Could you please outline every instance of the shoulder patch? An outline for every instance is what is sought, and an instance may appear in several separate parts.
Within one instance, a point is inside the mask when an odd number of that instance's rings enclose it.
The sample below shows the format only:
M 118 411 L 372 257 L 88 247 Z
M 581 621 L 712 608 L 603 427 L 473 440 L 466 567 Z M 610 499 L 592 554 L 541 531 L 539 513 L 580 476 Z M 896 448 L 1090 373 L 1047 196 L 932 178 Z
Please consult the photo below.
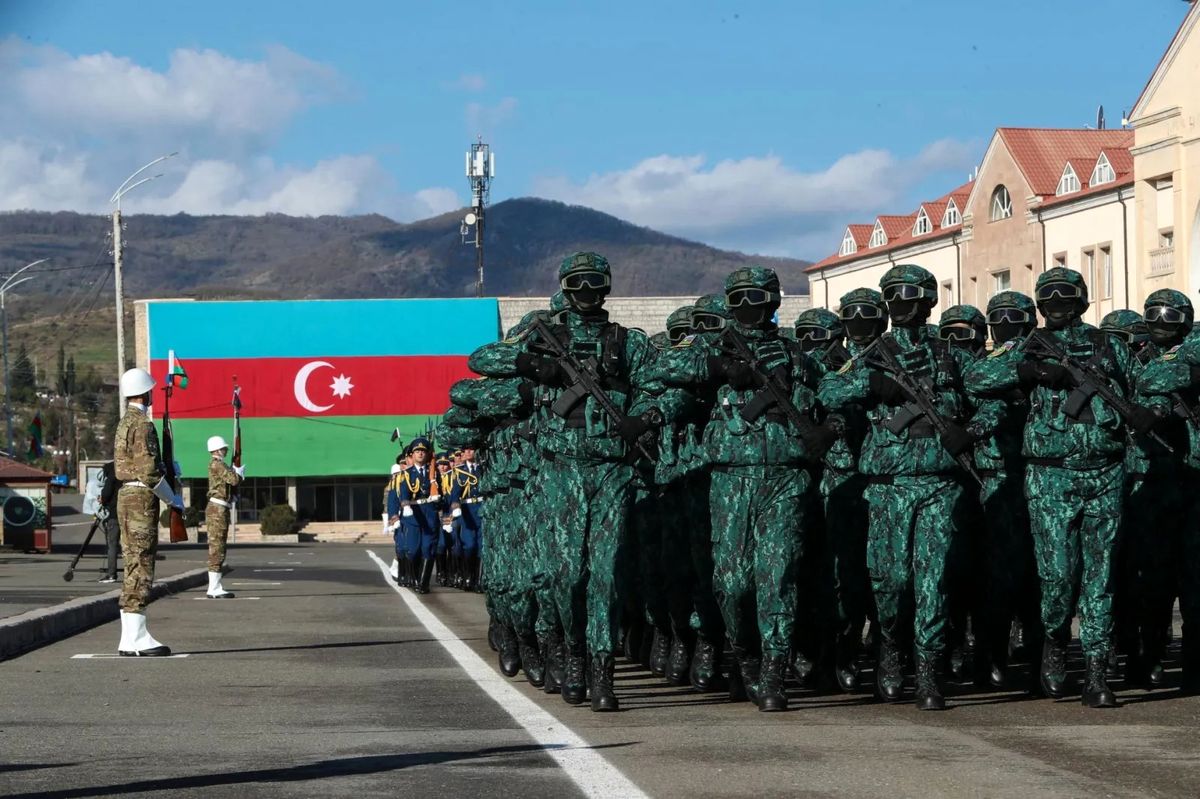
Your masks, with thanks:
M 839 368 L 836 373 L 839 374 L 844 374 L 851 370 L 855 362 L 855 358 L 852 357 L 843 364 Z
M 1011 339 L 1005 342 L 997 348 L 996 348 L 989 354 L 988 358 L 996 358 L 1000 357 L 1014 348 L 1016 341 Z
M 692 346 L 696 339 L 696 334 L 688 334 L 673 346 L 673 348 L 684 348 Z
M 1176 359 L 1178 350 L 1180 349 L 1181 345 L 1175 345 L 1160 356 L 1161 360 L 1168 361 Z

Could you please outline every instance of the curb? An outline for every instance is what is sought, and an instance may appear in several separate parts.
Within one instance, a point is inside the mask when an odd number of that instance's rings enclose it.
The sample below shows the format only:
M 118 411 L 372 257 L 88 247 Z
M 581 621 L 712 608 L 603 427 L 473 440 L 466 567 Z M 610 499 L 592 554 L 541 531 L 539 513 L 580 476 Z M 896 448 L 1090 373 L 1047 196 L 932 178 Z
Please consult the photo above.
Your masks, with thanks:
M 84 631 L 92 627 L 115 620 L 120 616 L 118 603 L 121 591 L 119 589 L 97 596 L 77 598 L 51 607 L 34 610 L 0 621 L 0 661 L 7 660 L 32 650 Z M 207 566 L 183 572 L 153 583 L 150 595 L 151 602 L 166 595 L 205 585 L 207 578 Z

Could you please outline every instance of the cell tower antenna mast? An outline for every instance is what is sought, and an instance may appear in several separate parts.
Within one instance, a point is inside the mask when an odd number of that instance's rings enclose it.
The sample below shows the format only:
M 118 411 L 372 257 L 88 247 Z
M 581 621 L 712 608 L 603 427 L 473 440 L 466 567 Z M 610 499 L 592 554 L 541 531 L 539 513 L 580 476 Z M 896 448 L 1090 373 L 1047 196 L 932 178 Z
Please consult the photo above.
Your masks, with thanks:
M 471 209 L 464 218 L 461 228 L 461 233 L 464 244 L 471 244 L 471 228 L 475 229 L 473 242 L 476 252 L 476 297 L 483 297 L 484 283 L 484 233 L 485 207 L 488 202 L 491 181 L 495 174 L 494 165 L 494 154 L 480 136 L 466 154 L 465 171 L 471 187 L 472 201 Z

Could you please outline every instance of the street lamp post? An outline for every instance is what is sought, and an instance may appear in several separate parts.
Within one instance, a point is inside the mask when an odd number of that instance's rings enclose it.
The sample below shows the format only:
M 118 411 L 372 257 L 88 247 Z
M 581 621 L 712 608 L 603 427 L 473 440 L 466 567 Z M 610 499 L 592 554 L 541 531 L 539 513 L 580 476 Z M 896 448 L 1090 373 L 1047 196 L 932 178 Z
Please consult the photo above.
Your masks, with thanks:
M 25 266 L 8 276 L 0 286 L 0 328 L 2 328 L 3 365 L 5 385 L 4 407 L 6 420 L 6 432 L 7 452 L 11 456 L 14 448 L 11 406 L 11 379 L 9 367 L 7 331 L 6 296 L 10 289 L 33 278 L 33 275 L 17 279 L 21 273 L 44 262 L 49 259 L 40 259 Z
M 176 151 L 147 163 L 130 175 L 110 198 L 110 203 L 116 205 L 112 214 L 113 230 L 114 281 L 115 289 L 117 340 L 117 381 L 125 371 L 124 308 L 122 266 L 123 245 L 121 235 L 121 201 L 124 195 L 141 185 L 163 176 L 160 173 L 134 181 L 138 176 L 151 167 L 178 154 Z M 121 416 L 125 411 L 125 403 L 119 402 Z

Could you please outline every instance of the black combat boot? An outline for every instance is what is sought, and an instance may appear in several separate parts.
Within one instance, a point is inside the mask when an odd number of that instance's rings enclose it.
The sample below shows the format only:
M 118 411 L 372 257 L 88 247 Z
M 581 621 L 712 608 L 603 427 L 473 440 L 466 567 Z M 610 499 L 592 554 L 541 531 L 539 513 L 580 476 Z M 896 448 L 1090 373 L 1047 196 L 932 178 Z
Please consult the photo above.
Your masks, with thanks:
M 494 652 L 499 651 L 500 632 L 501 626 L 497 620 L 493 617 L 489 617 L 489 621 L 487 637 L 489 648 Z
M 416 593 L 420 593 L 420 577 L 423 570 L 424 559 L 418 557 L 409 559 L 409 580 L 407 586 Z
M 896 702 L 901 700 L 903 695 L 903 673 L 900 654 L 894 643 L 890 641 L 884 636 L 880 636 L 879 653 L 876 668 L 876 691 L 879 699 L 886 702 Z
M 1117 701 L 1115 695 L 1108 686 L 1106 674 L 1107 655 L 1091 656 L 1087 658 L 1085 683 L 1082 695 L 1082 704 L 1091 708 L 1117 708 Z
M 698 636 L 690 670 L 690 681 L 695 690 L 702 692 L 718 690 L 721 679 L 720 669 L 722 652 L 713 643 L 702 637 Z
M 813 660 L 797 646 L 794 646 L 790 666 L 797 683 L 802 687 L 809 687 L 814 673 L 815 668 Z
M 407 587 L 411 586 L 411 576 L 412 564 L 411 559 L 406 556 L 399 564 L 399 576 L 397 582 L 400 587 Z
M 557 694 L 561 692 L 564 676 L 562 642 L 560 638 L 553 636 L 544 636 L 538 639 L 542 654 L 544 665 L 544 680 L 543 691 L 548 694 Z
M 654 676 L 661 677 L 665 676 L 668 663 L 670 657 L 671 637 L 668 633 L 655 628 L 653 642 L 649 659 L 649 669 Z
M 834 667 L 834 673 L 839 689 L 846 693 L 855 693 L 859 688 L 859 674 L 857 664 L 857 652 L 853 644 L 852 637 L 846 636 L 841 636 L 835 648 Z
M 585 701 L 587 694 L 587 658 L 584 648 L 580 647 L 567 647 L 566 654 L 565 674 L 561 690 L 562 695 L 565 702 L 572 705 L 577 705 Z
M 433 574 L 435 563 L 434 559 L 423 559 L 420 574 L 420 580 L 416 590 L 417 593 L 422 595 L 430 593 L 430 581 Z
M 691 648 L 688 641 L 684 637 L 676 636 L 673 640 L 667 665 L 666 674 L 667 682 L 674 686 L 680 686 L 687 685 L 689 681 L 689 671 L 691 663 Z
M 615 661 L 612 655 L 608 653 L 598 653 L 592 656 L 591 665 L 591 708 L 593 712 L 614 712 L 619 710 L 619 704 L 613 689 L 615 666 Z
M 758 692 L 756 704 L 761 712 L 775 712 L 788 710 L 788 701 L 784 688 L 784 675 L 787 668 L 787 657 L 783 655 L 765 655 L 762 661 Z
M 756 705 L 758 704 L 759 690 L 762 662 L 760 656 L 752 655 L 744 650 L 734 649 L 736 663 L 735 668 L 740 672 L 741 686 L 745 694 L 745 698 Z
M 448 568 L 449 555 L 445 553 L 437 555 L 437 584 L 442 587 L 448 587 L 449 583 L 449 566 Z
M 980 647 L 978 640 L 976 646 L 977 658 L 982 659 L 982 653 L 987 652 L 987 669 L 981 668 L 976 670 L 990 687 L 997 690 L 1005 690 L 1008 686 L 1008 670 L 1009 644 L 1007 635 L 994 634 L 989 636 L 985 647 Z M 999 633 L 999 629 L 992 632 Z
M 521 668 L 521 662 L 519 641 L 514 631 L 506 625 L 502 625 L 498 637 L 499 648 L 498 653 L 498 662 L 501 673 L 507 677 L 515 677 Z
M 543 655 L 539 650 L 537 640 L 533 635 L 519 637 L 518 643 L 521 665 L 528 682 L 535 687 L 540 688 L 544 686 L 545 671 Z
M 918 653 L 916 657 L 916 709 L 921 710 L 945 710 L 946 704 L 939 684 L 938 665 L 939 657 Z
M 1056 699 L 1063 698 L 1067 692 L 1066 645 L 1047 634 L 1044 643 L 1039 675 L 1042 690 L 1046 696 Z M 1101 664 L 1102 668 L 1107 664 Z

